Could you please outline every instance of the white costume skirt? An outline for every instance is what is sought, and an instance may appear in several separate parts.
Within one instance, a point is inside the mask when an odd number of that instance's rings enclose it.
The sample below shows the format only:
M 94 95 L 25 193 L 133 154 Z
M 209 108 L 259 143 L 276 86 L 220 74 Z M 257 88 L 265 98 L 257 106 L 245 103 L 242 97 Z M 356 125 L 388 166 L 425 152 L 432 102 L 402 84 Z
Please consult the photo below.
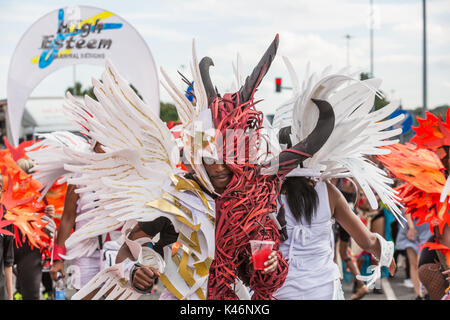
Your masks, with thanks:
M 302 290 L 298 290 L 298 288 L 283 287 L 282 290 L 277 291 L 274 296 L 278 300 L 344 300 L 344 296 L 342 288 L 340 279 L 335 279 L 335 280 L 325 283 L 322 285 L 307 289 Z

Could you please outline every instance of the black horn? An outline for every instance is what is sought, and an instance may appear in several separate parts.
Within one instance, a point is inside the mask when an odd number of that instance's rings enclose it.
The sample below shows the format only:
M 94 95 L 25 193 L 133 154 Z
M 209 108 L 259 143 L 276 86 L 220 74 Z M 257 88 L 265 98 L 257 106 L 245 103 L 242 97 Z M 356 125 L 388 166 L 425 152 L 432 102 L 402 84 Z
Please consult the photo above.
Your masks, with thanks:
M 214 64 L 211 58 L 209 57 L 203 57 L 199 63 L 199 67 L 202 80 L 206 93 L 208 100 L 208 104 L 210 104 L 214 99 L 217 96 L 216 91 L 210 77 L 209 70 L 210 66 L 214 66 Z
M 316 125 L 312 132 L 303 140 L 290 149 L 283 150 L 279 156 L 279 174 L 284 176 L 308 158 L 313 156 L 318 151 L 319 151 L 329 138 L 334 129 L 335 119 L 333 108 L 330 103 L 324 100 L 313 99 L 311 100 L 315 103 L 319 110 L 319 117 Z
M 259 62 L 253 70 L 250 76 L 247 77 L 244 84 L 239 91 L 239 98 L 241 103 L 249 101 L 262 80 L 262 79 L 267 72 L 276 54 L 279 42 L 279 35 L 277 34 L 269 47 Z

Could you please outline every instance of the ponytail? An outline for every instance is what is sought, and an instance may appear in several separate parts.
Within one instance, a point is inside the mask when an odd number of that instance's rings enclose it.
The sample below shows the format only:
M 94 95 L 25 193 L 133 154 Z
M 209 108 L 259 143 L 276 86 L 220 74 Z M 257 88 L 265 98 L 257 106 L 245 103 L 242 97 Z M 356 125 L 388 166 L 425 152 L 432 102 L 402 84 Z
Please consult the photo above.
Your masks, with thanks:
M 309 225 L 311 224 L 312 218 L 317 208 L 319 199 L 318 200 L 318 195 L 311 180 L 305 177 L 288 177 L 283 181 L 282 189 L 286 196 L 288 205 L 296 220 L 299 221 L 303 217 Z M 291 127 L 285 127 L 279 130 L 279 140 L 280 144 L 284 144 L 290 149 L 292 145 L 290 137 L 291 131 Z

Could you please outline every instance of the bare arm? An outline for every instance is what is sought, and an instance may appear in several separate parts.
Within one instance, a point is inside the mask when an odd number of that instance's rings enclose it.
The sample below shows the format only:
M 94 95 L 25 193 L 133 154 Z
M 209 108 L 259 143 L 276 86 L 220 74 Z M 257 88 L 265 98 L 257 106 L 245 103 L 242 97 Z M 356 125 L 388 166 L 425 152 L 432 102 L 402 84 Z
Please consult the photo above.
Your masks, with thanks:
M 407 215 L 406 216 L 408 228 L 407 235 L 406 234 L 408 240 L 412 241 L 415 241 L 417 235 L 417 231 L 415 227 L 414 223 L 410 215 L 409 214 Z
M 5 266 L 4 269 L 5 277 L 5 281 L 6 289 L 8 300 L 13 300 L 13 275 L 12 266 Z
M 369 230 L 362 222 L 358 216 L 352 211 L 341 192 L 334 186 L 328 183 L 327 182 L 331 213 L 336 220 L 350 235 L 362 249 L 369 252 L 377 258 L 380 258 L 381 254 L 381 246 L 380 242 L 374 233 Z M 393 275 L 396 268 L 395 260 L 392 259 L 389 269 L 390 274 Z
M 65 198 L 64 207 L 63 213 L 62 213 L 60 225 L 57 231 L 57 237 L 55 241 L 56 245 L 63 247 L 65 246 L 65 242 L 69 237 L 74 226 L 75 226 L 77 203 L 79 196 L 75 191 L 76 187 L 73 185 L 68 185 L 68 186 Z M 55 282 L 58 278 L 58 273 L 61 273 L 62 277 L 65 278 L 64 264 L 64 260 L 55 260 L 52 265 L 50 271 L 50 275 Z
M 76 186 L 72 185 L 68 185 L 67 191 L 65 199 L 64 208 L 61 219 L 60 225 L 57 231 L 57 236 L 56 243 L 60 246 L 65 246 L 65 242 L 69 237 L 73 228 L 75 225 L 77 205 L 77 202 L 79 198 L 79 194 L 75 193 Z
M 381 247 L 374 233 L 371 232 L 362 222 L 358 216 L 354 214 L 343 195 L 336 187 L 329 183 L 327 183 L 330 205 L 330 207 L 332 214 L 336 220 L 351 236 L 362 249 L 369 252 L 377 257 L 379 257 L 381 253 Z

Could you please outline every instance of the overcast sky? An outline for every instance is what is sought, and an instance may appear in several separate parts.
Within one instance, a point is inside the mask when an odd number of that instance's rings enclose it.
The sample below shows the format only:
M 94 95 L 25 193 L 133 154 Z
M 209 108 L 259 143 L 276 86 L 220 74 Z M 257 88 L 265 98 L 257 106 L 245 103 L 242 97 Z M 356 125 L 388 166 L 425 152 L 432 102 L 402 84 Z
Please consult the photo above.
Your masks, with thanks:
M 264 98 L 259 107 L 266 113 L 271 113 L 281 102 L 289 97 L 290 92 L 275 93 L 275 77 L 282 77 L 283 85 L 290 86 L 290 81 L 281 57 L 287 55 L 301 77 L 308 61 L 312 68 L 319 72 L 329 64 L 338 70 L 347 64 L 346 34 L 351 34 L 349 56 L 350 64 L 368 72 L 370 68 L 369 16 L 370 12 L 369 0 L 221 0 L 173 0 L 169 1 L 105 0 L 75 1 L 47 0 L 34 1 L 28 0 L 0 0 L 0 99 L 6 97 L 7 75 L 10 58 L 22 34 L 40 17 L 58 8 L 77 5 L 90 5 L 111 11 L 125 19 L 141 33 L 151 50 L 158 68 L 162 66 L 174 77 L 177 69 L 187 72 L 183 67 L 189 64 L 191 57 L 191 41 L 196 38 L 198 57 L 207 55 L 214 59 L 215 66 L 211 70 L 211 75 L 220 92 L 228 92 L 232 81 L 232 64 L 238 51 L 242 57 L 246 71 L 250 72 L 276 34 L 281 35 L 278 55 L 257 94 L 257 98 Z M 381 88 L 389 98 L 401 99 L 404 109 L 412 109 L 422 105 L 422 0 L 373 0 L 375 12 L 374 49 L 374 75 L 384 80 Z M 450 0 L 427 0 L 429 107 L 450 103 Z M 34 91 L 32 96 L 61 96 L 73 80 L 73 68 L 69 67 L 56 72 L 44 80 Z M 78 66 L 76 70 L 77 80 L 88 86 L 92 77 L 99 77 L 103 68 L 88 66 Z M 161 87 L 161 100 L 167 102 L 172 101 Z

